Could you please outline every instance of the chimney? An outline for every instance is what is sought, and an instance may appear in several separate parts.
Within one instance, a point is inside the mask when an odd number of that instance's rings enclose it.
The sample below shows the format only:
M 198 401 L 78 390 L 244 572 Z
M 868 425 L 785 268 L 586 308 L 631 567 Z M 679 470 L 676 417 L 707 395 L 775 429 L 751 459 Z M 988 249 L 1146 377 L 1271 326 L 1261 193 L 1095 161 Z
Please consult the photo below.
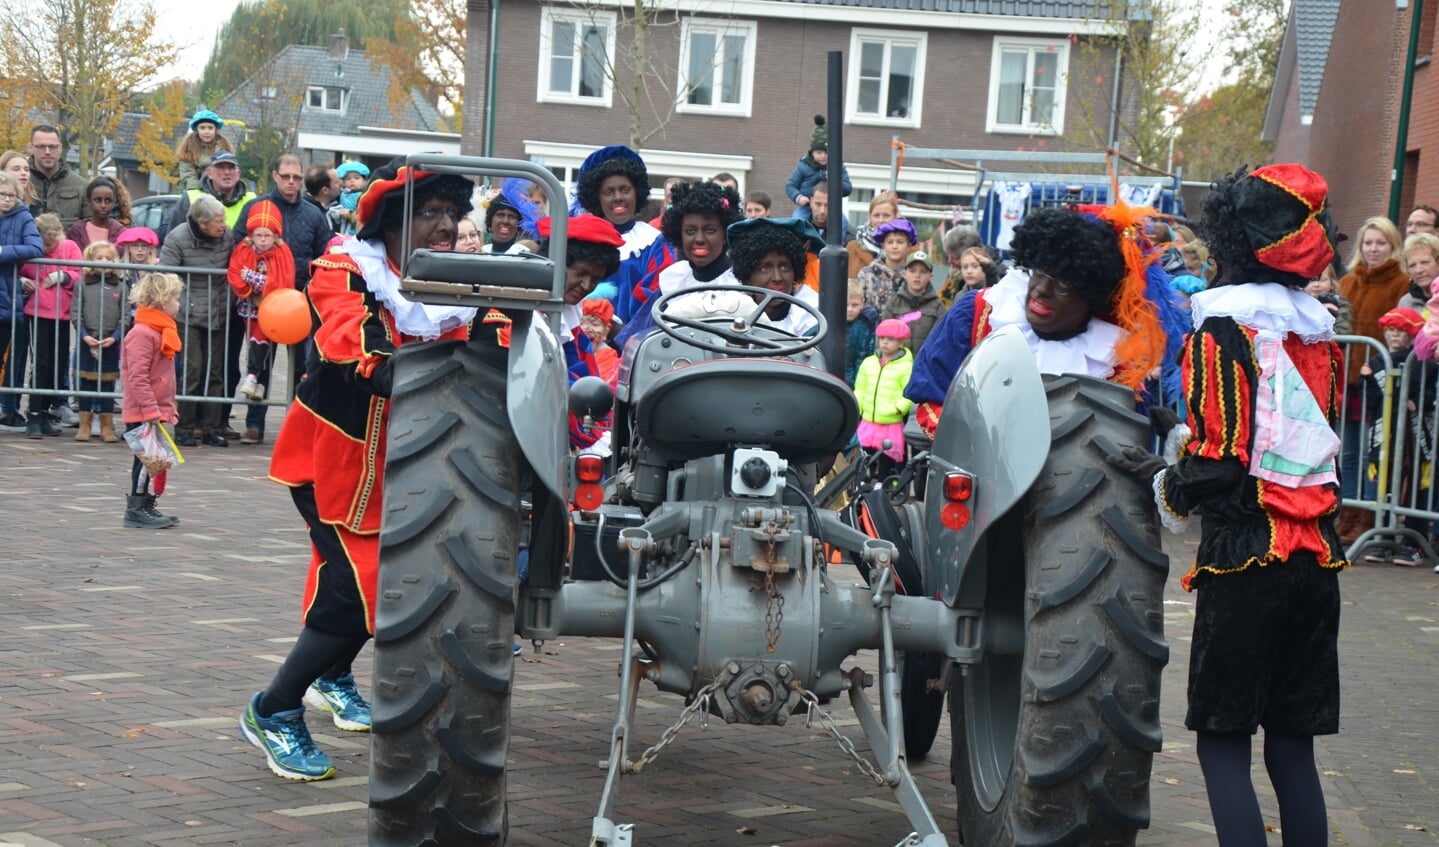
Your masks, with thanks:
M 329 55 L 330 58 L 337 61 L 343 61 L 348 57 L 349 44 L 349 40 L 342 27 L 335 33 L 330 36 Z

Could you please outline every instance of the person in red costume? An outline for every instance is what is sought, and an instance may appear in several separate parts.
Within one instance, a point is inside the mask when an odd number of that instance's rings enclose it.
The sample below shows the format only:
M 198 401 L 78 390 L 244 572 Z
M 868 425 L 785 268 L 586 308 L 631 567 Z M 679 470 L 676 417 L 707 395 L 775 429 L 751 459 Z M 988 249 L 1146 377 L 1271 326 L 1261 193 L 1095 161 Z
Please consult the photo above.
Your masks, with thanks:
M 307 293 L 318 325 L 314 337 L 318 363 L 312 359 L 275 444 L 269 476 L 288 487 L 309 532 L 313 550 L 303 597 L 303 629 L 270 686 L 252 697 L 239 723 L 246 738 L 265 753 L 270 769 L 282 778 L 309 781 L 333 776 L 333 763 L 311 740 L 304 718 L 305 703 L 330 713 L 338 729 L 370 731 L 370 707 L 356 687 L 350 664 L 373 635 L 389 403 L 392 385 L 392 356 L 398 347 L 415 342 L 466 338 L 475 309 L 424 305 L 400 295 L 398 268 L 407 252 L 421 248 L 454 250 L 460 218 L 471 210 L 472 183 L 463 177 L 414 171 L 397 160 L 376 170 L 357 204 L 358 235 L 314 261 Z M 409 243 L 403 242 L 405 184 L 414 184 Z
M 1195 512 L 1204 518 L 1194 565 L 1181 581 L 1186 590 L 1197 591 L 1189 673 L 1186 727 L 1198 734 L 1196 746 L 1220 847 L 1263 847 L 1267 832 L 1251 778 L 1252 736 L 1264 727 L 1263 758 L 1278 800 L 1285 843 L 1322 846 L 1329 839 L 1325 802 L 1314 759 L 1314 736 L 1338 732 L 1340 709 L 1338 634 L 1341 605 L 1338 572 L 1349 565 L 1335 525 L 1340 496 L 1337 462 L 1342 444 L 1336 432 L 1344 367 L 1330 312 L 1303 289 L 1333 257 L 1324 178 L 1297 164 L 1278 164 L 1222 177 L 1206 196 L 1201 230 L 1220 269 L 1215 283 L 1192 297 L 1195 328 L 1180 359 L 1191 434 L 1163 409 L 1151 412 L 1168 448 L 1163 459 L 1133 447 L 1113 460 L 1153 489 L 1163 523 L 1177 532 Z

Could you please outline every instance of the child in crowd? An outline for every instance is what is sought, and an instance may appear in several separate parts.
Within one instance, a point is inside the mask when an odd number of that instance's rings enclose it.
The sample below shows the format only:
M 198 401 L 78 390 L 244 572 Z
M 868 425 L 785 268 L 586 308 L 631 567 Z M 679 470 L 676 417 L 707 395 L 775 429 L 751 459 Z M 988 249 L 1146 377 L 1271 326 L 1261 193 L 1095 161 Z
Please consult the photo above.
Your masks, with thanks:
M 63 389 L 62 379 L 68 374 L 73 289 L 80 275 L 78 266 L 45 265 L 37 260 L 20 267 L 20 286 L 27 296 L 23 310 L 31 327 L 31 344 L 34 350 L 32 387 L 40 391 Z M 79 261 L 83 256 L 74 242 L 64 237 L 64 228 L 60 218 L 54 213 L 44 213 L 35 218 L 35 225 L 44 245 L 43 259 Z M 25 435 L 30 438 L 59 435 L 48 412 L 54 405 L 65 405 L 65 399 L 51 394 L 31 393 Z
M 1412 464 L 1415 448 L 1425 452 L 1432 458 L 1433 446 L 1429 441 L 1432 423 L 1419 407 L 1418 402 L 1433 395 L 1432 388 L 1421 388 L 1427 381 L 1422 376 L 1412 379 L 1408 398 L 1395 397 L 1389 430 L 1390 439 L 1397 435 L 1400 416 L 1406 416 L 1406 440 L 1402 463 L 1393 462 L 1398 446 L 1390 440 L 1387 490 L 1397 493 L 1397 502 L 1406 503 L 1415 501 L 1408 488 L 1414 483 L 1407 471 Z M 1378 460 L 1385 437 L 1382 419 L 1388 368 L 1383 354 L 1375 354 L 1360 368 L 1361 380 L 1360 385 L 1369 420 L 1374 422 L 1369 431 L 1369 447 L 1363 496 L 1367 501 L 1377 498 L 1379 467 Z M 1396 378 L 1395 389 L 1400 385 L 1397 379 L 1413 349 L 1415 337 L 1425 323 L 1422 315 L 1413 309 L 1401 307 L 1389 310 L 1379 320 L 1388 352 L 1388 361 Z M 1393 547 L 1382 545 L 1371 547 L 1364 557 L 1365 562 L 1413 567 L 1424 562 L 1424 552 L 1406 543 L 1401 543 Z M 1403 518 L 1405 525 L 1426 535 L 1430 532 L 1428 522 L 1420 522 L 1413 518 Z
M 965 292 L 992 286 L 998 282 L 999 274 L 998 267 L 986 248 L 982 246 L 968 247 L 961 252 L 957 274 L 952 272 L 940 296 L 947 306 Z
M 947 309 L 933 288 L 933 263 L 925 251 L 915 251 L 907 256 L 902 274 L 904 284 L 887 298 L 880 313 L 882 319 L 899 318 L 908 325 L 907 348 L 916 354 Z
M 594 355 L 599 371 L 598 375 L 614 388 L 617 384 L 619 359 L 617 350 L 608 341 L 614 313 L 613 305 L 609 301 L 599 298 L 589 297 L 581 301 L 582 315 L 580 321 L 581 328 L 590 339 Z
M 814 115 L 815 127 L 811 134 L 809 150 L 797 163 L 786 184 L 786 194 L 797 206 L 791 216 L 803 220 L 811 219 L 810 201 L 816 184 L 826 179 L 828 163 L 828 138 L 823 115 Z M 848 197 L 852 191 L 852 186 L 847 170 L 841 167 L 842 181 L 841 196 Z
M 130 301 L 136 306 L 135 325 L 126 333 L 123 345 L 122 370 L 125 387 L 122 397 L 122 419 L 127 432 L 148 423 L 163 427 L 167 423 L 172 426 L 177 422 L 175 357 L 182 347 L 174 316 L 178 312 L 184 284 L 177 275 L 148 273 L 130 291 Z M 132 468 L 123 525 L 132 528 L 166 528 L 180 523 L 177 517 L 163 515 L 156 507 L 156 498 L 164 491 L 166 471 L 151 475 L 137 453 L 132 459 Z
M 768 217 L 771 211 L 772 199 L 768 193 L 756 190 L 748 192 L 744 198 L 744 218 Z
M 338 234 L 354 236 L 356 230 L 356 211 L 360 197 L 370 174 L 369 168 L 360 161 L 345 161 L 336 168 L 336 174 L 340 177 L 341 187 L 336 214 L 342 223 Z
M 1318 299 L 1334 317 L 1334 334 L 1339 335 L 1352 334 L 1351 304 L 1337 292 L 1335 269 L 1332 264 L 1326 266 L 1320 276 L 1310 281 L 1305 288 L 1306 293 Z
M 261 300 L 275 290 L 295 287 L 294 259 L 289 247 L 281 239 L 283 232 L 282 217 L 278 208 L 271 200 L 261 200 L 251 205 L 246 221 L 248 236 L 234 247 L 229 264 L 228 281 L 237 299 L 237 313 L 246 323 L 249 335 L 246 372 L 238 387 L 238 395 L 252 402 L 247 413 L 246 429 L 240 440 L 241 444 L 263 444 L 265 407 L 262 403 L 266 395 L 274 354 L 274 346 L 265 334 L 258 320 Z
M 29 337 L 27 323 L 21 316 L 26 294 L 22 289 L 17 271 L 24 262 L 37 258 L 44 252 L 44 244 L 24 199 L 26 188 L 7 170 L 0 169 L 0 359 L 4 372 L 3 386 L 11 391 L 0 394 L 0 428 L 9 431 L 24 431 L 27 422 L 18 412 L 18 394 L 14 392 L 23 386 L 28 353 Z M 24 157 L 9 160 L 25 164 Z
M 157 253 L 159 245 L 159 239 L 156 233 L 147 227 L 133 227 L 126 229 L 112 244 L 120 254 L 122 262 L 140 265 L 150 265 L 158 263 Z M 133 285 L 144 272 L 134 270 L 128 282 Z
M 72 310 L 74 330 L 80 342 L 78 346 L 78 387 L 81 392 L 112 392 L 120 370 L 120 348 L 131 313 L 124 301 L 124 276 L 120 269 L 91 267 L 84 271 L 82 284 L 75 289 Z M 98 416 L 101 440 L 107 443 L 118 442 L 113 420 L 113 402 L 110 398 L 80 396 L 76 441 L 89 441 L 92 435 L 92 421 Z M 86 246 L 83 255 L 86 262 L 119 263 L 119 256 L 114 246 L 104 241 L 96 241 Z
M 913 356 L 905 345 L 911 335 L 908 327 L 902 320 L 888 319 L 881 322 L 875 332 L 877 352 L 862 362 L 856 376 L 855 391 L 861 419 L 857 432 L 859 445 L 875 457 L 876 476 L 881 479 L 889 475 L 897 464 L 904 461 L 905 444 L 903 425 L 912 403 L 902 394 L 912 372 Z
M 856 280 L 864 291 L 866 302 L 878 308 L 882 308 L 889 295 L 898 290 L 903 281 L 902 272 L 908 256 L 918 243 L 917 233 L 912 223 L 904 218 L 895 218 L 880 225 L 874 230 L 875 238 L 881 249 L 881 254 L 868 265 L 859 271 Z
M 873 306 L 866 303 L 863 290 L 856 281 L 848 282 L 846 324 L 846 381 L 852 388 L 855 384 L 856 377 L 860 364 L 874 353 L 875 338 L 874 334 L 879 320 L 878 310 Z
M 202 188 L 201 179 L 215 152 L 222 150 L 234 153 L 233 145 L 219 132 L 222 122 L 220 117 L 213 111 L 202 109 L 194 114 L 189 123 L 189 132 L 182 140 L 176 152 L 179 179 L 175 190 L 182 194 L 189 190 L 198 190 Z

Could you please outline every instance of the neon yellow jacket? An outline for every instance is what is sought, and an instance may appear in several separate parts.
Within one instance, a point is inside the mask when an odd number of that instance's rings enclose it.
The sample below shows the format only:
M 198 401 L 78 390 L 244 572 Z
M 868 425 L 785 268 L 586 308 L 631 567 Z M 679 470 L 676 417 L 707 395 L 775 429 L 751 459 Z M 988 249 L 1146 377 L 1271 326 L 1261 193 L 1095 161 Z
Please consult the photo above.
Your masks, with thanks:
M 887 424 L 903 422 L 913 403 L 902 394 L 912 373 L 914 358 L 907 348 L 902 347 L 889 362 L 881 364 L 879 352 L 870 356 L 861 363 L 855 380 L 855 392 L 859 407 L 861 419 L 872 423 Z

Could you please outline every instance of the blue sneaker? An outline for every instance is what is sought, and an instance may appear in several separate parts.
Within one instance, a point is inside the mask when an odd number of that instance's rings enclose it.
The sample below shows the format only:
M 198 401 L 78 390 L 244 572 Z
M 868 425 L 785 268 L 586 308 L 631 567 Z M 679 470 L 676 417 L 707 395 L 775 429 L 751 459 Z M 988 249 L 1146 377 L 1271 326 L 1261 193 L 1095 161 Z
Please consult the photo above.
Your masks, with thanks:
M 318 679 L 305 691 L 304 700 L 306 705 L 331 714 L 335 725 L 343 731 L 369 732 L 371 728 L 371 706 L 358 691 L 352 674 L 347 674 L 332 681 Z
M 277 713 L 268 718 L 260 717 L 255 709 L 261 695 L 257 693 L 252 697 L 240 722 L 240 727 L 247 740 L 265 753 L 269 767 L 275 774 L 287 779 L 306 781 L 323 780 L 334 775 L 335 769 L 329 757 L 316 746 L 312 740 L 305 722 L 303 708 Z

